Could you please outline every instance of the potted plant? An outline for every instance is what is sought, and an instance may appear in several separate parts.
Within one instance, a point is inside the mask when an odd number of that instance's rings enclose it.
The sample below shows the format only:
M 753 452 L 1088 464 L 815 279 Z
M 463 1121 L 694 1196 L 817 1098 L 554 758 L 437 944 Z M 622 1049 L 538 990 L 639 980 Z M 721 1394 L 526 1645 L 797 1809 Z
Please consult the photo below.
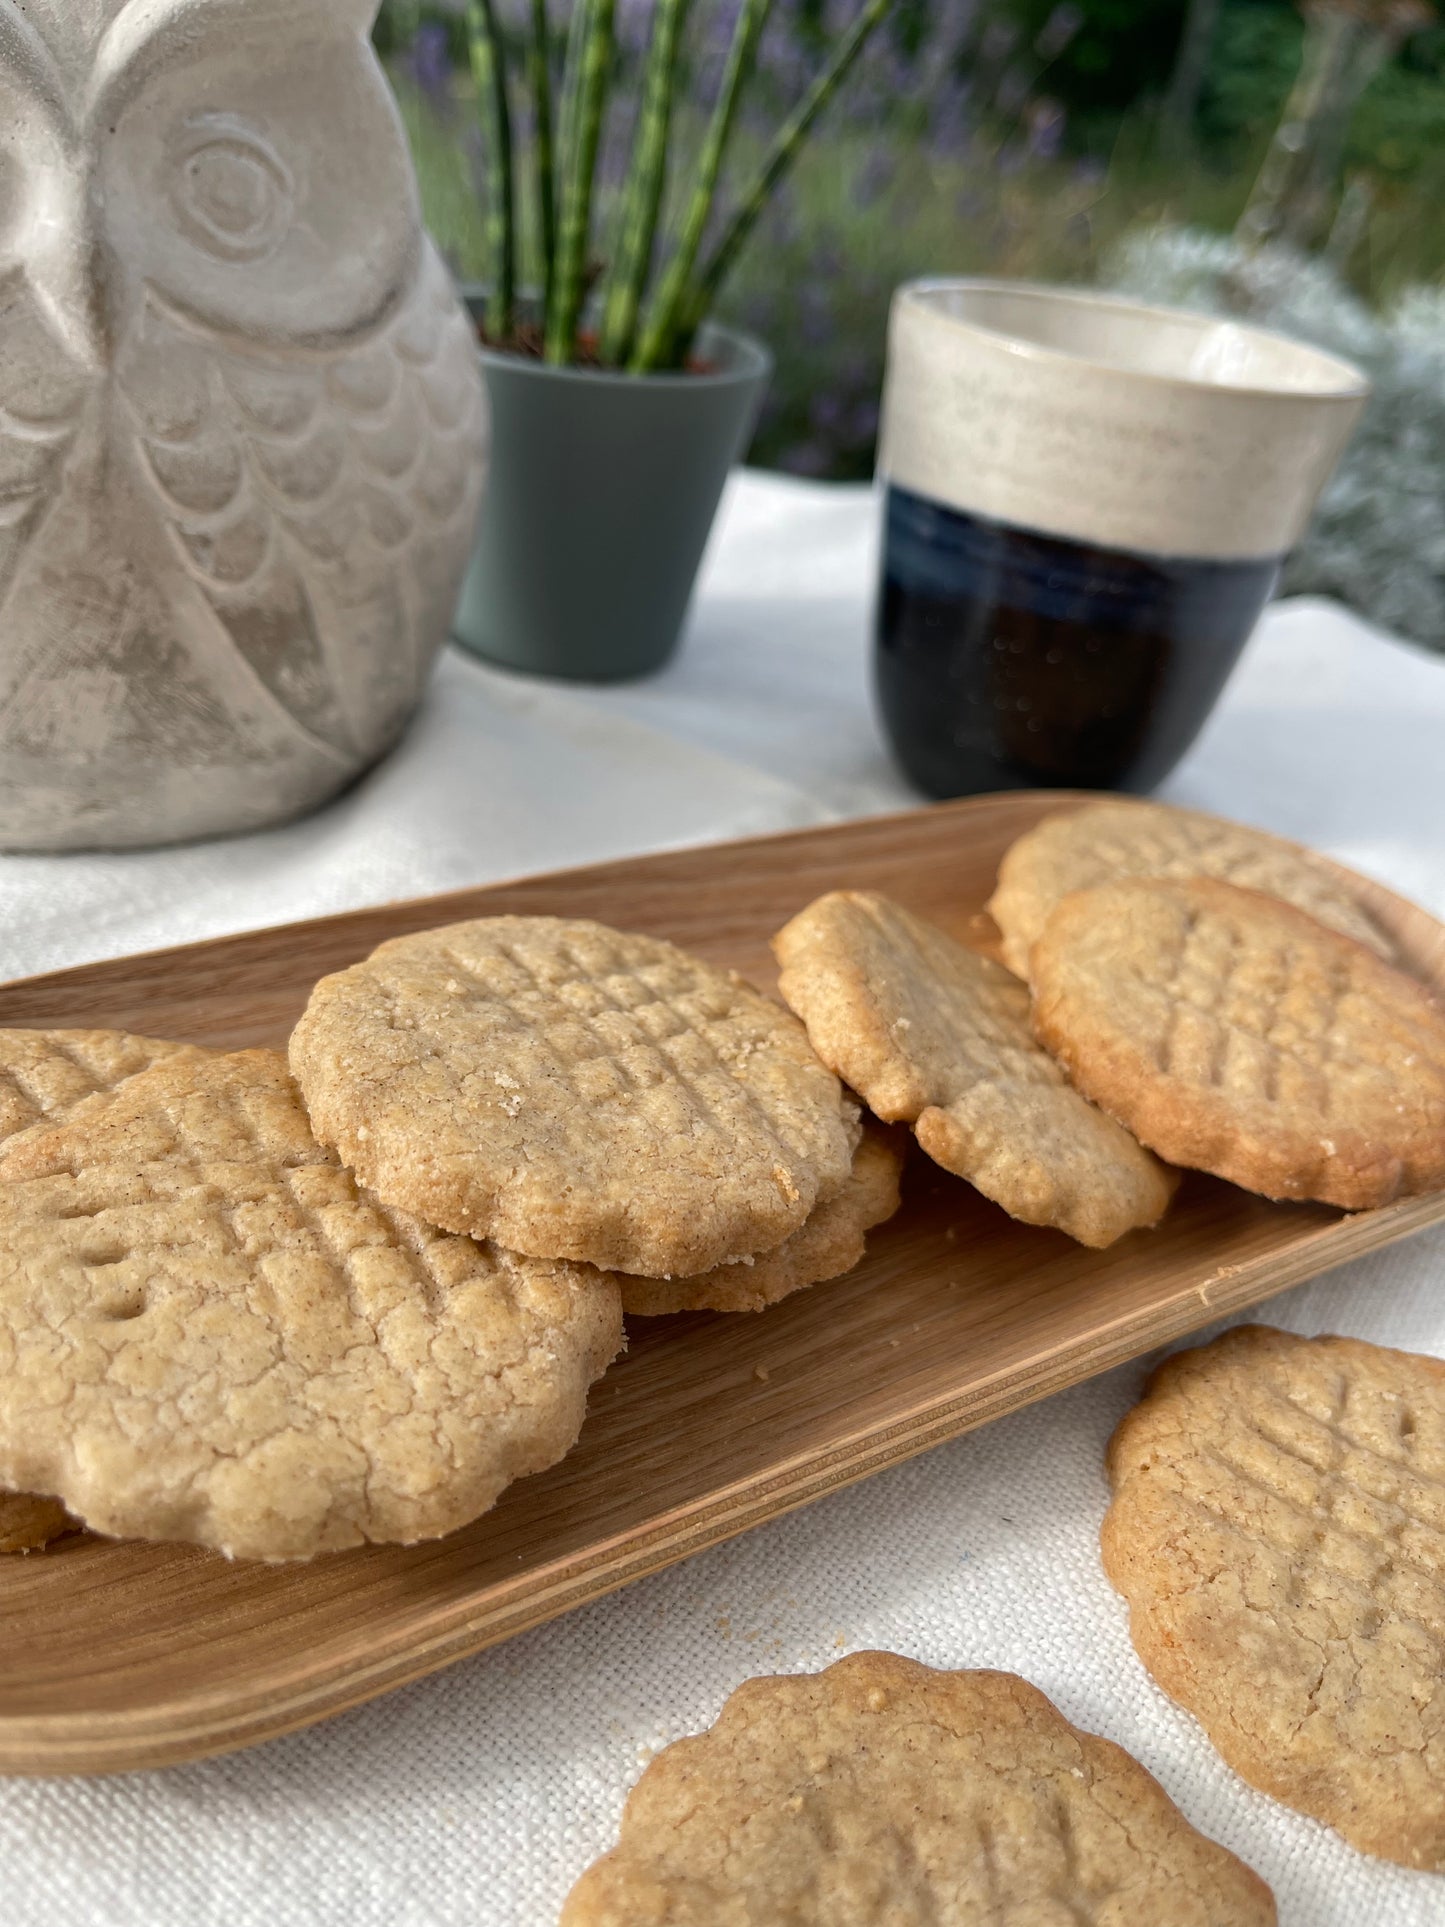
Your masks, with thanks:
M 534 672 L 598 680 L 637 676 L 660 666 L 674 649 L 728 468 L 745 449 L 772 364 L 765 347 L 709 319 L 718 290 L 812 126 L 891 3 L 868 0 L 763 153 L 727 214 L 713 223 L 720 178 L 771 0 L 742 0 L 721 82 L 669 247 L 660 245 L 663 206 L 674 156 L 674 104 L 688 0 L 655 0 L 628 170 L 606 263 L 594 260 L 594 179 L 614 63 L 613 0 L 574 0 L 559 93 L 554 90 L 547 0 L 531 0 L 524 56 L 510 56 L 493 0 L 469 0 L 467 25 L 488 173 L 488 278 L 473 300 L 493 420 L 492 475 L 456 623 L 457 638 L 481 656 Z M 533 134 L 527 154 L 542 285 L 524 296 L 518 289 L 518 159 L 512 135 L 518 86 L 528 93 Z

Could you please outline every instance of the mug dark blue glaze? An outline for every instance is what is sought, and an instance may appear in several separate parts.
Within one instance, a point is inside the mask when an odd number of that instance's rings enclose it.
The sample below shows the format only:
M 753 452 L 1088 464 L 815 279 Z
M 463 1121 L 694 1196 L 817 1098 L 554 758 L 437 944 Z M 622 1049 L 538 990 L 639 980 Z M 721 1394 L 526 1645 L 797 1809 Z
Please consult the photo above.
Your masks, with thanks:
M 916 282 L 897 291 L 891 312 L 879 463 L 885 519 L 876 631 L 876 686 L 883 723 L 902 768 L 925 793 L 939 797 L 1024 786 L 1149 791 L 1187 750 L 1217 699 L 1366 399 L 1368 384 L 1352 365 L 1257 328 L 1084 292 L 980 280 Z
M 1135 555 L 989 522 L 890 485 L 886 488 L 883 555 L 876 623 L 876 688 L 885 728 L 907 776 L 935 798 L 1018 787 L 1070 787 L 1148 792 L 1174 767 L 1208 716 L 1279 575 L 1278 558 L 1229 561 Z

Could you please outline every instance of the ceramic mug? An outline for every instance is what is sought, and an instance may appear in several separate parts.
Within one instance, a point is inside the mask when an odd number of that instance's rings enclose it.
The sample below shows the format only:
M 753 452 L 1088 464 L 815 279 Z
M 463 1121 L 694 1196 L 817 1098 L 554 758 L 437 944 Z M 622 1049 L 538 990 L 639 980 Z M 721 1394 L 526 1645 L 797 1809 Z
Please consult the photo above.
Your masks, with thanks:
M 892 301 L 879 459 L 886 523 L 876 629 L 876 682 L 884 724 L 904 772 L 933 797 L 1015 787 L 1153 788 L 1187 750 L 1215 702 L 1362 409 L 1369 384 L 1351 364 L 1259 328 L 1074 290 L 972 278 L 905 284 Z

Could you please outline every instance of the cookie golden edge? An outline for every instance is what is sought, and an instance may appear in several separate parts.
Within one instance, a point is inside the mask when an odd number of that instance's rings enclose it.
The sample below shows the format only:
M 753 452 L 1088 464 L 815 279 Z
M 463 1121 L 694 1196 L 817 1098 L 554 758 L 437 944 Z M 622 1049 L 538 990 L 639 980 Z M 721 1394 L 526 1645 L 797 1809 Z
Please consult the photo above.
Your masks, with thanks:
M 866 1123 L 848 1183 L 834 1197 L 816 1207 L 804 1225 L 779 1246 L 754 1258 L 690 1277 L 668 1280 L 618 1274 L 624 1312 L 630 1316 L 662 1316 L 685 1311 L 759 1312 L 802 1289 L 840 1277 L 853 1270 L 865 1254 L 866 1234 L 893 1216 L 901 1203 L 900 1183 L 907 1149 L 900 1134 Z
M 1142 799 L 1112 798 L 1083 803 L 1078 808 L 1052 811 L 1012 843 L 1001 860 L 995 888 L 985 908 L 1000 932 L 1000 957 L 1011 972 L 1027 982 L 1030 976 L 1032 948 L 1046 925 L 1052 910 L 1069 890 L 1047 893 L 1031 873 L 1041 844 L 1046 847 L 1064 826 L 1101 810 L 1111 813 L 1130 807 L 1193 821 L 1204 820 L 1225 831 L 1258 840 L 1284 860 L 1295 861 L 1347 906 L 1351 915 L 1334 928 L 1362 942 L 1388 963 L 1399 964 L 1399 948 L 1362 900 L 1363 882 L 1305 845 L 1232 819 Z M 1126 871 L 1118 875 L 1143 876 L 1146 872 Z M 1099 878 L 1085 888 L 1111 879 Z
M 708 1771 L 717 1744 L 748 1737 L 791 1688 L 835 1696 L 859 1725 L 888 1706 L 894 1695 L 932 1694 L 945 1703 L 934 1710 L 943 1724 L 951 1711 L 966 1729 L 988 1718 L 1034 1730 L 1076 1749 L 1096 1780 L 1109 1780 L 1140 1822 L 1163 1829 L 1182 1846 L 1211 1889 L 1210 1927 L 1278 1927 L 1273 1891 L 1253 1869 L 1190 1822 L 1147 1768 L 1116 1743 L 1073 1725 L 1042 1691 L 1016 1674 L 982 1669 L 941 1670 L 886 1651 L 861 1651 L 811 1675 L 763 1676 L 746 1680 L 730 1694 L 712 1726 L 671 1744 L 654 1758 L 626 1799 L 617 1845 L 587 1868 L 567 1894 L 558 1927 L 663 1927 L 678 1921 L 696 1927 L 715 1916 L 672 1904 L 693 1899 L 684 1885 L 653 1872 L 647 1849 L 658 1830 L 654 1825 L 634 1853 L 628 1831 L 645 1826 L 652 1807 L 674 1796 L 683 1806 L 685 1823 L 705 1810 L 710 1780 L 723 1796 L 740 1783 L 735 1773 Z M 822 1912 L 788 1917 L 804 1927 L 832 1927 Z M 809 1784 L 804 1779 L 793 1797 L 798 1811 L 806 1811 Z M 816 1831 L 805 1820 L 798 1844 L 817 1847 Z
M 1030 954 L 1034 1033 L 1081 1092 L 1169 1165 L 1204 1171 L 1277 1202 L 1317 1201 L 1355 1212 L 1445 1188 L 1445 1128 L 1390 1148 L 1346 1123 L 1334 1123 L 1328 1132 L 1278 1123 L 1265 1134 L 1247 1131 L 1225 1105 L 1157 1071 L 1119 1031 L 1110 1037 L 1088 1036 L 1069 1010 L 1067 963 L 1072 923 L 1107 893 L 1196 891 L 1206 899 L 1241 900 L 1283 929 L 1295 931 L 1314 947 L 1343 949 L 1379 980 L 1383 994 L 1401 997 L 1444 1025 L 1445 1009 L 1432 991 L 1367 948 L 1280 899 L 1211 878 L 1173 879 L 1128 878 L 1071 893 L 1058 903 Z
M 1134 1406 L 1120 1419 L 1105 1448 L 1105 1469 L 1112 1495 L 1100 1527 L 1100 1560 L 1110 1584 L 1128 1608 L 1130 1641 L 1147 1671 L 1165 1693 L 1194 1717 L 1227 1765 L 1251 1787 L 1332 1828 L 1357 1850 L 1417 1870 L 1445 1873 L 1445 1823 L 1417 1831 L 1360 1811 L 1356 1801 L 1317 1777 L 1309 1788 L 1284 1768 L 1274 1749 L 1252 1741 L 1248 1732 L 1229 1716 L 1213 1683 L 1201 1678 L 1189 1642 L 1176 1634 L 1152 1596 L 1157 1584 L 1157 1567 L 1128 1513 L 1128 1460 L 1152 1431 L 1158 1409 L 1210 1355 L 1225 1352 L 1267 1357 L 1281 1347 L 1309 1343 L 1330 1347 L 1346 1358 L 1363 1354 L 1399 1357 L 1437 1377 L 1445 1400 L 1445 1360 L 1330 1333 L 1310 1339 L 1265 1324 L 1245 1323 L 1230 1328 L 1214 1340 L 1170 1354 L 1151 1371 Z

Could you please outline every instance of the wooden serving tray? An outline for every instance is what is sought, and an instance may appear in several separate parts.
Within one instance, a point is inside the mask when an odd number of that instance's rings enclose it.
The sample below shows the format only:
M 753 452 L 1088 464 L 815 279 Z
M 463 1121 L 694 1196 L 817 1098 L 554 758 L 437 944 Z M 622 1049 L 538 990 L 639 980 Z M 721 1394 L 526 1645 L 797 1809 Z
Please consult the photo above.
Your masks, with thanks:
M 910 1164 L 902 1212 L 872 1237 L 866 1261 L 846 1278 L 802 1292 L 762 1314 L 631 1321 L 631 1347 L 594 1390 L 582 1439 L 561 1465 L 512 1487 L 489 1515 L 439 1543 L 363 1549 L 285 1568 L 232 1563 L 197 1549 L 69 1537 L 41 1555 L 0 1559 L 0 1771 L 87 1774 L 166 1764 L 253 1744 L 326 1717 L 508 1637 L 967 1430 L 1445 1217 L 1445 1193 L 1347 1217 L 1326 1207 L 1274 1205 L 1202 1176 L 1187 1179 L 1165 1224 L 1099 1253 L 1016 1223 L 918 1154 Z M 985 797 L 888 818 L 623 862 L 426 899 L 87 966 L 0 987 L 0 1025 L 111 1025 L 224 1047 L 283 1042 L 315 979 L 405 931 L 487 913 L 559 913 L 664 935 L 772 986 L 768 935 L 815 894 L 840 885 L 878 888 L 985 948 L 994 930 L 982 910 L 1007 843 L 1067 797 L 1024 793 Z M 1445 930 L 1418 909 L 1359 879 L 1356 887 L 1418 971 L 1445 989 Z

